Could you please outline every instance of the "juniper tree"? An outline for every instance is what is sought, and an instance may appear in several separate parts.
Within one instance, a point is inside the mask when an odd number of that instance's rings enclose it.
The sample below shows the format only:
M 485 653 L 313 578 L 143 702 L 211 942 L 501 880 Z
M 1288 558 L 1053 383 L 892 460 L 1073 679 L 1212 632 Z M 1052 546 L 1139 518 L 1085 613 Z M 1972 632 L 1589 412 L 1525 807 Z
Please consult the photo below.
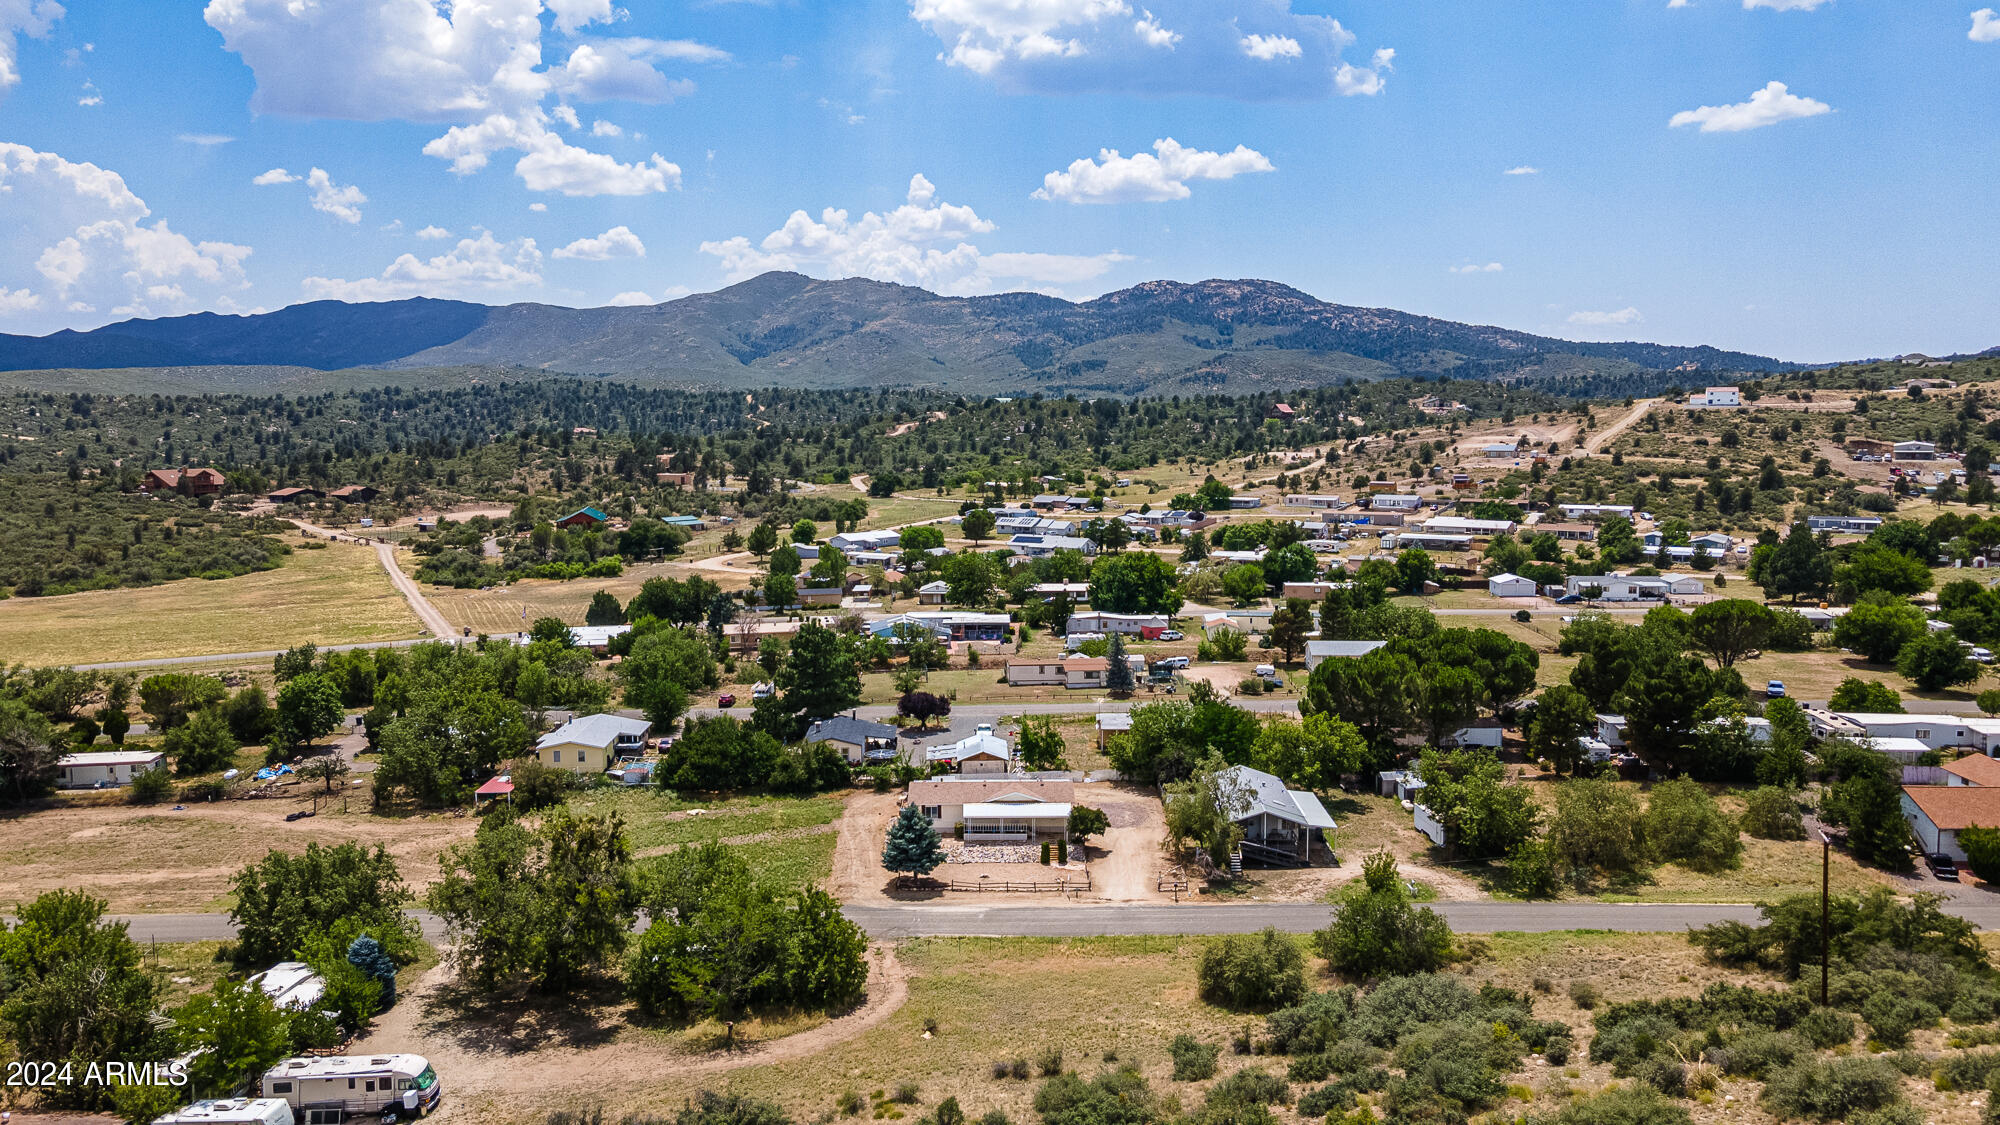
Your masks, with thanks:
M 904 807 L 889 831 L 883 857 L 883 865 L 888 870 L 904 876 L 926 875 L 944 862 L 946 857 L 938 834 L 917 806 L 909 805 Z

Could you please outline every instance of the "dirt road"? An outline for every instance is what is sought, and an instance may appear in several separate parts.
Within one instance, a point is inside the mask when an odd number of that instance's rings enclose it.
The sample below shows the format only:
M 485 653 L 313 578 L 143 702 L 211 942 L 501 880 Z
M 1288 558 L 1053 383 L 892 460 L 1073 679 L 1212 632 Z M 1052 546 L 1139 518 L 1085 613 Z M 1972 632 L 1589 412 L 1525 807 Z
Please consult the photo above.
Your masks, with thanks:
M 1661 400 L 1655 399 L 1644 399 L 1636 401 L 1633 407 L 1625 416 L 1586 439 L 1583 450 L 1585 455 L 1594 455 L 1643 418 Z
M 868 984 L 861 1004 L 809 1029 L 731 1051 L 697 1052 L 674 1038 L 629 1027 L 623 1002 L 593 1008 L 587 1000 L 574 1003 L 560 1013 L 542 1012 L 488 1021 L 466 1016 L 440 993 L 453 985 L 453 971 L 447 964 L 435 967 L 351 1049 L 353 1053 L 410 1049 L 411 1043 L 422 1043 L 426 1056 L 447 1081 L 447 1095 L 435 1118 L 442 1121 L 525 1120 L 522 1110 L 633 1100 L 656 1086 L 661 1072 L 709 1074 L 812 1057 L 885 1022 L 907 1002 L 909 976 L 888 944 L 870 947 Z
M 303 531 L 323 536 L 332 541 L 343 540 L 371 545 L 375 550 L 378 561 L 389 577 L 392 585 L 402 594 L 424 629 L 434 637 L 449 640 L 459 633 L 426 598 L 417 583 L 402 571 L 395 557 L 395 549 L 391 544 L 323 527 L 295 518 L 291 521 Z

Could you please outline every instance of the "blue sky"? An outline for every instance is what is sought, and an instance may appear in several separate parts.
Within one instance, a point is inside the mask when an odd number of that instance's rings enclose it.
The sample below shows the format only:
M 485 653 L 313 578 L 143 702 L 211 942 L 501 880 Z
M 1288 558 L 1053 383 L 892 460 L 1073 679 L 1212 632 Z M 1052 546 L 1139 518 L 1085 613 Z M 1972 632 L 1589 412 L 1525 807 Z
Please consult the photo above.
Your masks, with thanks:
M 34 333 L 206 309 L 243 312 L 325 297 L 375 301 L 415 295 L 582 305 L 655 302 L 784 267 L 822 277 L 868 275 L 960 295 L 1028 288 L 1082 299 L 1151 278 L 1265 277 L 1335 300 L 1579 338 L 1708 343 L 1800 360 L 1976 350 L 2000 343 L 2000 16 L 1962 0 L 1606 0 L 1063 0 L 220 0 L 183 2 L 0 0 L 0 331 Z

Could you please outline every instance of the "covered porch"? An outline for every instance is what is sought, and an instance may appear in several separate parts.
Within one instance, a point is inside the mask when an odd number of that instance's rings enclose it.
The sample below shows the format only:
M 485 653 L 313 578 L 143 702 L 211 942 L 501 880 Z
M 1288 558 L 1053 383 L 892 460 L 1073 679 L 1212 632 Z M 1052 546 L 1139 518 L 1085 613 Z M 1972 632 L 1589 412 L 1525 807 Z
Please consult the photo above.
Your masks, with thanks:
M 967 843 L 1016 843 L 1067 838 L 1067 826 L 1072 804 L 1064 802 L 991 801 L 964 805 L 962 815 Z

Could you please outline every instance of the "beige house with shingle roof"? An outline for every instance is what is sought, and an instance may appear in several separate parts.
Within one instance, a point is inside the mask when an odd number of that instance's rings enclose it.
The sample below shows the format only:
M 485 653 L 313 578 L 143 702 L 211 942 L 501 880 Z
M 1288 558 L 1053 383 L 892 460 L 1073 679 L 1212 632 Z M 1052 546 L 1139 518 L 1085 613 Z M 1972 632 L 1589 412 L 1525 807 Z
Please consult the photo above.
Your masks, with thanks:
M 918 807 L 939 833 L 953 835 L 962 823 L 967 841 L 996 842 L 1022 842 L 1042 838 L 1066 838 L 1069 813 L 1073 807 L 1074 783 L 1066 779 L 1041 780 L 1025 777 L 979 777 L 955 776 L 912 782 L 907 789 L 906 802 Z

